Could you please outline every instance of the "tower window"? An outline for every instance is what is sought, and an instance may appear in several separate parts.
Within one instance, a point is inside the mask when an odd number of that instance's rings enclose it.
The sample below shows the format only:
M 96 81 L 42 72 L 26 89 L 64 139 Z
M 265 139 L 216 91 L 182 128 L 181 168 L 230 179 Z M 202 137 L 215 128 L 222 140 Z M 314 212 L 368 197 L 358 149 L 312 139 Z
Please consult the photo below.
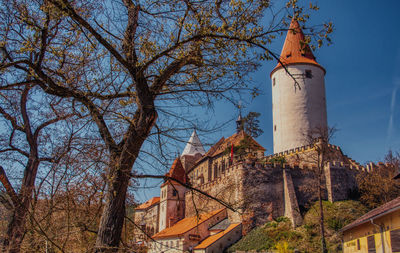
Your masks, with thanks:
M 173 196 L 177 196 L 177 192 L 174 188 L 173 192 Z
M 273 78 L 273 85 L 274 87 L 276 83 L 276 79 L 274 78 Z
M 306 78 L 310 78 L 311 80 L 312 76 L 312 71 L 310 70 L 305 70 L 305 74 Z
M 274 125 L 274 131 L 276 131 L 276 125 Z

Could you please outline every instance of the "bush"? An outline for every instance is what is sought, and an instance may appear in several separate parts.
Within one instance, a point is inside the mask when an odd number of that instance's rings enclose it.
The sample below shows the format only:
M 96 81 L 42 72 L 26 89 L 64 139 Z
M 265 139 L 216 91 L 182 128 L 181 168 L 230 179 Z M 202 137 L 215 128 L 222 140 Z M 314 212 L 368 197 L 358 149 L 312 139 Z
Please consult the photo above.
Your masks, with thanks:
M 304 219 L 304 225 L 293 229 L 290 220 L 285 217 L 280 217 L 275 220 L 254 229 L 239 241 L 228 249 L 228 252 L 256 250 L 254 251 L 269 250 L 278 250 L 278 252 L 293 252 L 294 248 L 302 252 L 320 252 L 319 221 L 319 211 L 318 204 L 314 204 L 305 214 Z M 341 228 L 367 212 L 367 208 L 356 201 L 341 201 L 333 203 L 324 201 L 323 204 L 325 220 L 327 244 L 330 252 L 341 252 L 341 247 L 340 236 L 338 232 Z

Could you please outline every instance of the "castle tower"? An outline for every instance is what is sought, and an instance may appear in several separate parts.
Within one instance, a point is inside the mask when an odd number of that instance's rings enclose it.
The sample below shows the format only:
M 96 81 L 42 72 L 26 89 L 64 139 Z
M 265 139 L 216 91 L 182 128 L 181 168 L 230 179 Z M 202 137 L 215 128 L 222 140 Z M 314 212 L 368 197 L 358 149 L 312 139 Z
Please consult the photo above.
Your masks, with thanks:
M 281 54 L 280 60 L 287 69 L 287 72 L 280 62 L 271 72 L 272 86 L 273 127 L 274 153 L 277 153 L 309 144 L 311 132 L 314 138 L 318 137 L 316 132 L 320 133 L 327 130 L 327 119 L 325 89 L 324 78 L 326 70 L 316 62 L 315 58 L 309 46 L 303 42 L 305 38 L 298 22 L 293 18 L 287 34 Z M 299 85 L 295 85 L 294 77 Z
M 201 142 L 197 134 L 196 130 L 194 130 L 182 153 L 181 156 L 181 161 L 183 166 L 185 170 L 186 171 L 191 168 L 197 160 L 205 154 L 205 151 Z
M 171 180 L 167 180 L 161 185 L 160 194 L 160 210 L 159 227 L 159 231 L 172 226 L 178 221 L 184 218 L 185 210 L 185 194 L 186 188 L 177 182 Z M 186 174 L 179 157 L 176 158 L 171 167 L 169 172 L 165 175 L 174 178 L 181 182 L 186 183 Z

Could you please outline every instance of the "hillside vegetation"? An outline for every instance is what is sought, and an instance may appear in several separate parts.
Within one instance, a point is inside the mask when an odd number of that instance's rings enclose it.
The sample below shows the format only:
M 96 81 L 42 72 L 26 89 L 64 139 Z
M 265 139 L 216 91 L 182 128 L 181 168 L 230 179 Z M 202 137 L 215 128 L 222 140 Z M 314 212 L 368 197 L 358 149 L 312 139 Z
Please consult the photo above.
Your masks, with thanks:
M 320 251 L 320 241 L 318 220 L 319 206 L 315 204 L 304 214 L 304 225 L 293 229 L 290 220 L 284 217 L 279 218 L 254 229 L 235 244 L 228 249 L 228 252 L 256 250 L 254 251 L 269 250 L 278 250 L 278 252 L 292 252 L 296 249 L 300 252 L 316 252 Z M 342 252 L 339 230 L 344 226 L 350 223 L 368 211 L 367 208 L 357 201 L 343 201 L 332 203 L 325 200 L 323 204 L 325 220 L 327 243 L 329 252 Z

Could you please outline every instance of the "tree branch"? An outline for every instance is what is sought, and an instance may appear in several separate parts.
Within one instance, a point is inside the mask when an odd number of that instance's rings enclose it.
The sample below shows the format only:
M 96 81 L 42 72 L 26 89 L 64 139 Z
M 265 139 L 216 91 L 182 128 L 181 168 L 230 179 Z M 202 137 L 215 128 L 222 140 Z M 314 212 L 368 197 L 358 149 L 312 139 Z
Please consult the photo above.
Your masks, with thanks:
M 99 43 L 105 47 L 121 64 L 131 72 L 135 72 L 131 70 L 135 67 L 128 63 L 118 51 L 104 38 L 84 19 L 80 16 L 70 4 L 67 0 L 48 0 L 53 4 L 60 10 L 64 12 L 69 15 L 72 19 L 89 31 L 96 39 Z
M 0 181 L 3 185 L 6 190 L 7 193 L 10 197 L 12 201 L 14 206 L 18 206 L 20 203 L 19 199 L 7 176 L 2 166 L 0 166 Z
M 73 116 L 75 114 L 67 114 L 67 115 L 55 118 L 45 122 L 38 126 L 34 133 L 34 139 L 37 140 L 39 134 L 42 129 L 50 125 L 59 121 L 64 120 Z
M 6 119 L 9 121 L 10 121 L 11 124 L 14 129 L 17 130 L 24 132 L 25 132 L 25 130 L 22 126 L 18 125 L 17 121 L 15 117 L 13 117 L 9 114 L 1 107 L 0 108 L 0 112 L 4 117 Z

